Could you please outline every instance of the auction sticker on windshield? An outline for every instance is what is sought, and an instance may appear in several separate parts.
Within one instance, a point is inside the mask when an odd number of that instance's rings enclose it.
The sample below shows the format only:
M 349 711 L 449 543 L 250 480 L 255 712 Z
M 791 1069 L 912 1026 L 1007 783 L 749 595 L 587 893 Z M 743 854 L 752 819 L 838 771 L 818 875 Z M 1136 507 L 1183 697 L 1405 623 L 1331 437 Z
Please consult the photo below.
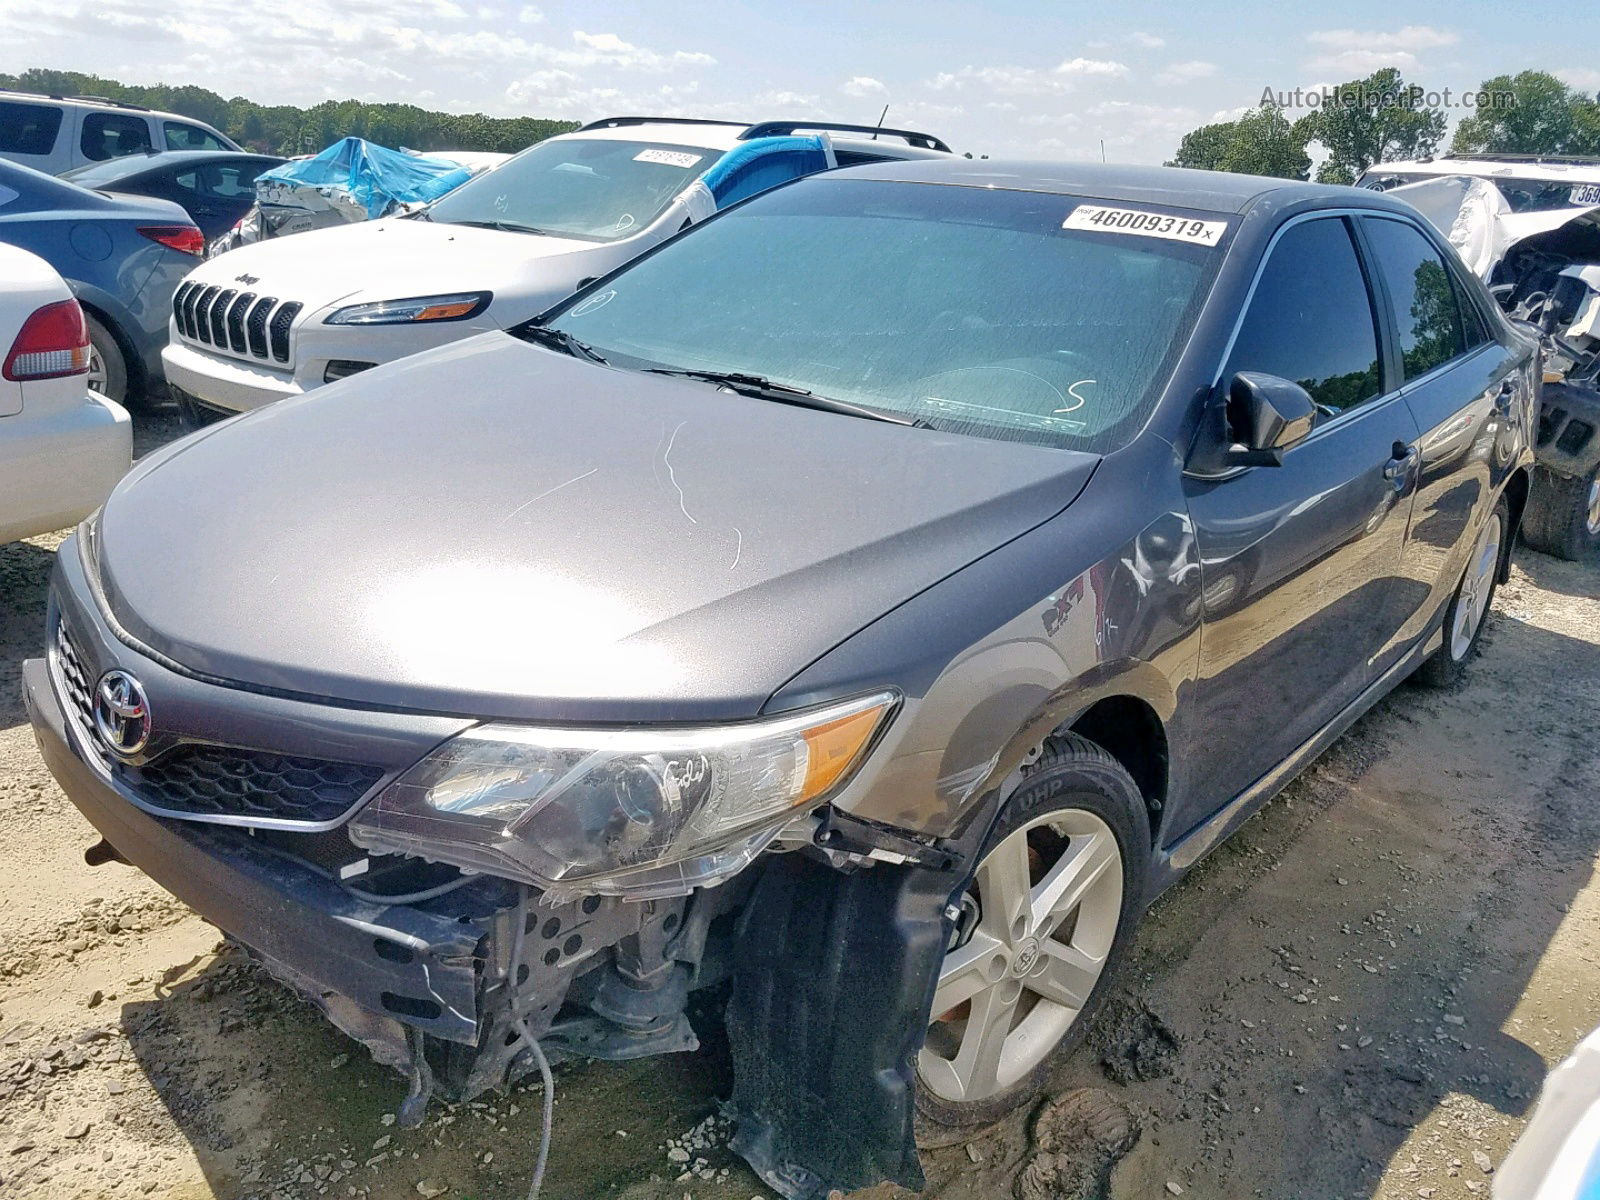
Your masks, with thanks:
M 635 161 L 654 163 L 684 168 L 691 167 L 700 162 L 703 156 L 691 153 L 650 148 L 641 151 L 634 156 Z
M 1591 184 L 1589 185 L 1574 185 L 1570 193 L 1569 202 L 1574 205 L 1600 206 L 1600 184 Z
M 1226 221 L 1210 221 L 1129 209 L 1092 205 L 1079 205 L 1063 222 L 1062 228 L 1161 238 L 1211 246 L 1216 245 L 1227 228 Z

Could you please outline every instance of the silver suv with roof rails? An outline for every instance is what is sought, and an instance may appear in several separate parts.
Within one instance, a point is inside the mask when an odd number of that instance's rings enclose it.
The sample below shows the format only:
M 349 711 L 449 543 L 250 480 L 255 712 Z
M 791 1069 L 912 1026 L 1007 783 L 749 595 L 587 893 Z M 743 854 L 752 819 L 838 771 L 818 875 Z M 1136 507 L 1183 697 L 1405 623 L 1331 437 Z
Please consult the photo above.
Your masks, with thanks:
M 243 148 L 216 129 L 198 119 L 105 98 L 38 94 L 0 90 L 0 156 L 52 175 L 80 166 L 135 154 L 152 155 L 176 151 L 239 151 Z
M 740 122 L 630 116 L 607 118 L 536 144 L 414 213 L 249 244 L 212 258 L 193 271 L 174 297 L 170 344 L 164 354 L 165 378 L 196 423 L 293 396 L 408 354 L 528 320 L 587 282 L 615 269 L 690 225 L 761 190 L 816 171 L 890 160 L 952 157 L 946 143 L 918 131 L 811 121 Z

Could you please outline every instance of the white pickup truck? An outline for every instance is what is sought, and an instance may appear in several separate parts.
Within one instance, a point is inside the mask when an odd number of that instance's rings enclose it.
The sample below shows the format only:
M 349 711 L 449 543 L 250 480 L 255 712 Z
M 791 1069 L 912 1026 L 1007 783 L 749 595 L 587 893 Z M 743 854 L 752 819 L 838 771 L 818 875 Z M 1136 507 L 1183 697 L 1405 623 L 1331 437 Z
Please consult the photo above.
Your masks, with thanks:
M 540 142 L 414 213 L 247 245 L 207 260 L 177 290 L 164 362 L 166 380 L 192 421 L 257 408 L 403 356 L 477 333 L 526 322 L 585 283 L 608 273 L 713 212 L 757 191 L 818 170 L 890 159 L 949 156 L 949 147 L 936 137 L 915 131 L 804 122 L 736 123 L 687 119 L 618 117 Z
M 0 544 L 74 525 L 97 507 L 129 468 L 131 445 L 130 415 L 120 405 L 88 390 L 89 336 L 82 310 L 61 276 L 39 256 L 0 242 L 0 376 Z

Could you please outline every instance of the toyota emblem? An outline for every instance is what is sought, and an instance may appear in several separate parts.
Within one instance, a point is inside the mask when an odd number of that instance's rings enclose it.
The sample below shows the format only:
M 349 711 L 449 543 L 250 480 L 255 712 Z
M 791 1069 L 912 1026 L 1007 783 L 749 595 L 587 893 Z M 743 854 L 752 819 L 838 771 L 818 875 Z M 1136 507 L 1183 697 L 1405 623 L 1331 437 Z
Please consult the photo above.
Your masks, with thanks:
M 141 684 L 128 671 L 112 670 L 103 675 L 96 687 L 93 706 L 93 718 L 97 733 L 106 746 L 120 757 L 129 758 L 139 753 L 148 742 L 151 728 L 148 702 Z

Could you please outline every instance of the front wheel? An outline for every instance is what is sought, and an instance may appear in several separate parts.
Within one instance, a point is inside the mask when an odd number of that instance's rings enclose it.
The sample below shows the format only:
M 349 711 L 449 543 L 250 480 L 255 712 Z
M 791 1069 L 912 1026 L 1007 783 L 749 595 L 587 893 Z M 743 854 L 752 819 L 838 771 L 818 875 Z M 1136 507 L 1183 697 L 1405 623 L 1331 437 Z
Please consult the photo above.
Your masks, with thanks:
M 1600 465 L 1585 476 L 1574 477 L 1558 475 L 1541 466 L 1536 466 L 1523 528 L 1524 539 L 1534 548 L 1571 561 L 1582 561 L 1600 552 Z
M 1043 1089 L 1051 1068 L 1081 1042 L 1090 1019 L 1114 983 L 1142 906 L 1150 844 L 1147 812 L 1139 788 L 1120 764 L 1091 742 L 1069 735 L 1049 741 L 1041 758 L 1007 802 L 958 905 L 962 916 L 941 966 L 924 1046 L 917 1059 L 917 1133 L 922 1146 L 949 1144 L 1033 1101 Z
M 1464 677 L 1466 665 L 1477 649 L 1498 582 L 1507 539 L 1511 527 L 1508 503 L 1501 497 L 1480 533 L 1460 583 L 1445 611 L 1442 646 L 1418 669 L 1417 678 L 1426 685 L 1439 687 L 1451 686 Z

